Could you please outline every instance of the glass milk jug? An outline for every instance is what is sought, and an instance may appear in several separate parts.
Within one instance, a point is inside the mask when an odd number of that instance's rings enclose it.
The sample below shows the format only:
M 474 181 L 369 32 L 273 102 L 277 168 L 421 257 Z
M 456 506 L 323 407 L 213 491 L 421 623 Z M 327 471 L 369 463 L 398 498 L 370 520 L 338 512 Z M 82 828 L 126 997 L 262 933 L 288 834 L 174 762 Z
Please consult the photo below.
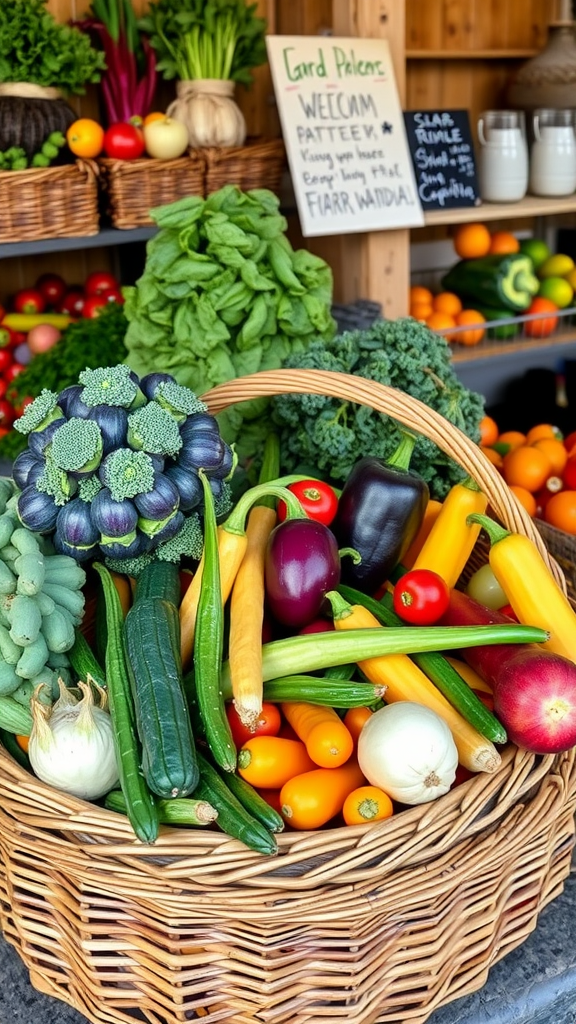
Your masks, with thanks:
M 478 173 L 482 200 L 489 202 L 513 202 L 521 200 L 527 192 L 528 183 L 529 163 L 524 114 L 522 111 L 497 110 L 481 113 L 478 123 L 478 137 L 480 145 Z
M 574 129 L 574 111 L 567 109 L 539 109 L 534 112 L 533 119 L 534 140 L 530 156 L 530 193 L 541 196 L 560 196 L 569 195 L 576 190 L 576 137 Z

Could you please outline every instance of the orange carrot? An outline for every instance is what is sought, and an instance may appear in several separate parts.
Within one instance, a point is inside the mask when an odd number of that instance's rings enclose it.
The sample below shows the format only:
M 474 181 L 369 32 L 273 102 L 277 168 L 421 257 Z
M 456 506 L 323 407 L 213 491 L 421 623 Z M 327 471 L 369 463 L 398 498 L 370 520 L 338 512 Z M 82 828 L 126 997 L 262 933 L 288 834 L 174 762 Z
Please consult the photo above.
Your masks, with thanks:
M 293 776 L 313 770 L 316 766 L 307 753 L 304 743 L 299 740 L 289 740 L 279 736 L 254 736 L 242 746 L 238 753 L 238 773 L 255 788 L 280 789 Z
M 332 707 L 315 705 L 303 702 L 289 702 L 280 704 L 284 716 L 299 738 L 305 744 L 309 757 L 319 766 L 325 768 L 335 768 L 344 764 L 353 752 L 354 744 L 351 734 Z
M 375 786 L 368 785 L 355 788 L 346 798 L 341 811 L 346 825 L 363 824 L 373 821 L 382 820 L 389 817 L 393 814 L 393 804 L 387 793 Z
M 348 729 L 353 739 L 355 745 L 356 745 L 362 728 L 366 721 L 370 718 L 373 713 L 371 709 L 367 707 L 362 706 L 351 708 L 347 710 L 344 716 L 343 721 L 345 725 Z
M 290 826 L 299 830 L 309 830 L 319 828 L 341 811 L 345 800 L 349 793 L 366 782 L 356 760 L 352 758 L 346 763 L 337 768 L 318 768 L 292 778 L 282 787 L 280 797 L 282 815 Z

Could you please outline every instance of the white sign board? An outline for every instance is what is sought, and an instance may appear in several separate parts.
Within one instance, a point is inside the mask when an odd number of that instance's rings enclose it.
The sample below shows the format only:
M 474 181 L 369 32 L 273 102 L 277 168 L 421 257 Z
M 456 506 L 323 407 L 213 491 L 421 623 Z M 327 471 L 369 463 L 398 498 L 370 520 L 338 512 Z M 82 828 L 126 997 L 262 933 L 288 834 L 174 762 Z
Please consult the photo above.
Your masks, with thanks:
M 415 226 L 424 224 L 387 40 L 373 39 L 291 36 L 268 36 L 266 41 L 274 86 L 303 235 L 311 236 Z

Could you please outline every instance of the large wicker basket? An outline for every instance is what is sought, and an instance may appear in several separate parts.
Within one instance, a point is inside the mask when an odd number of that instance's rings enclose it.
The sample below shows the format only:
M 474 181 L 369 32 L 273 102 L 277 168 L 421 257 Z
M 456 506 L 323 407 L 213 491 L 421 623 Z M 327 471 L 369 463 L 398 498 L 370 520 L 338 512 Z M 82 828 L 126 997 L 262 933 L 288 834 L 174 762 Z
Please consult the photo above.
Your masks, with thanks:
M 0 171 L 0 243 L 96 235 L 99 229 L 98 190 L 95 166 L 89 162 L 79 160 L 72 164 L 45 168 L 32 168 L 20 171 Z
M 5 936 L 18 950 L 37 989 L 68 1002 L 93 1022 L 176 1024 L 197 1019 L 242 1024 L 321 1024 L 328 1018 L 352 1024 L 423 1024 L 437 1006 L 482 987 L 491 965 L 523 941 L 534 928 L 541 909 L 561 891 L 570 866 L 576 796 L 575 751 L 541 758 L 508 746 L 496 774 L 476 776 L 432 804 L 411 808 L 377 824 L 280 835 L 278 856 L 270 860 L 217 832 L 165 828 L 152 848 L 136 842 L 126 818 L 52 790 L 18 767 L 8 755 L 0 752 L 0 909 Z M 473 443 L 429 408 L 399 392 L 363 379 L 327 372 L 283 370 L 256 374 L 218 387 L 204 396 L 214 413 L 242 399 L 286 392 L 316 392 L 364 403 L 426 434 L 476 478 L 488 495 L 492 508 L 508 527 L 525 532 L 537 542 L 559 580 L 563 576 L 547 554 L 535 526 Z
M 145 157 L 134 160 L 121 160 L 104 157 L 99 159 L 99 163 L 107 213 L 114 227 L 121 229 L 131 229 L 154 224 L 149 214 L 152 208 L 170 203 L 189 195 L 203 196 L 205 167 L 202 155 L 193 151 L 177 159 L 164 160 Z

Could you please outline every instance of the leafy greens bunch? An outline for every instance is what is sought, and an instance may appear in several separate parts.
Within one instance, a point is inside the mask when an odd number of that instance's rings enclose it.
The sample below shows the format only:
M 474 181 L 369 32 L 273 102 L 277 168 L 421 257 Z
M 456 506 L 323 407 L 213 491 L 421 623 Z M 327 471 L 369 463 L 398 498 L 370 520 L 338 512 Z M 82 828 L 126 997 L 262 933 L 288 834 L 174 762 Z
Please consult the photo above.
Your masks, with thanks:
M 484 413 L 484 398 L 462 386 L 451 365 L 449 345 L 442 338 L 414 319 L 405 318 L 394 321 L 378 321 L 368 329 L 345 332 L 327 341 L 313 340 L 306 353 L 294 353 L 283 364 L 288 367 L 337 371 L 364 377 L 398 389 L 425 403 L 478 443 L 480 439 L 479 423 Z M 395 451 L 400 441 L 400 428 L 394 420 L 362 405 L 321 395 L 279 395 L 272 400 L 271 414 L 280 435 L 283 470 L 290 473 L 298 467 L 307 473 L 312 467 L 339 483 L 345 480 L 356 461 L 368 453 L 386 459 Z M 431 440 L 419 435 L 412 454 L 411 468 L 425 478 L 433 497 L 442 500 L 452 485 L 465 475 L 463 470 Z
M 140 21 L 140 27 L 149 37 L 158 57 L 158 69 L 166 79 L 223 79 L 250 85 L 252 78 L 251 69 L 266 62 L 267 56 L 265 41 L 266 20 L 255 15 L 257 4 L 246 5 L 245 0 L 159 0 L 150 4 L 149 11 Z
M 27 82 L 59 88 L 65 93 L 84 94 L 86 83 L 98 82 L 105 65 L 104 55 L 93 48 L 88 37 L 76 28 L 59 23 L 46 9 L 47 0 L 0 0 L 0 82 Z
M 134 287 L 125 289 L 124 311 L 129 323 L 125 339 L 128 365 L 140 376 L 160 369 L 171 373 L 178 382 L 200 394 L 220 383 L 258 370 L 279 368 L 292 352 L 303 353 L 314 336 L 329 340 L 337 328 L 330 312 L 332 293 L 332 273 L 325 261 L 305 250 L 294 251 L 284 233 L 288 224 L 279 211 L 279 201 L 272 191 L 261 189 L 244 192 L 229 184 L 205 199 L 190 196 L 150 212 L 161 231 L 148 242 L 145 271 Z M 266 399 L 244 402 L 217 417 L 226 442 L 235 441 L 239 457 L 248 457 L 267 432 Z

